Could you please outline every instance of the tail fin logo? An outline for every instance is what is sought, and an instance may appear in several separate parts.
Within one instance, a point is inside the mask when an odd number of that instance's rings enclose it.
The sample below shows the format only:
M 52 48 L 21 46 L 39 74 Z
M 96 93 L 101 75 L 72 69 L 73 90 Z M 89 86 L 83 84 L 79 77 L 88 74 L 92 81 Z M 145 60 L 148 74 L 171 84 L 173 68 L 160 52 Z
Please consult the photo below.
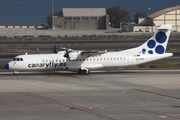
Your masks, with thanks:
M 150 54 L 154 54 L 154 52 L 158 54 L 163 54 L 165 51 L 165 47 L 163 46 L 166 41 L 167 41 L 167 37 L 165 32 L 161 31 L 160 31 L 158 32 L 157 32 L 155 36 L 147 42 L 147 47 L 142 49 L 142 53 L 145 54 L 146 52 L 146 51 Z
M 156 35 L 156 39 L 158 43 L 164 43 L 166 41 L 167 37 L 165 33 L 161 31 L 162 32 L 158 32 Z

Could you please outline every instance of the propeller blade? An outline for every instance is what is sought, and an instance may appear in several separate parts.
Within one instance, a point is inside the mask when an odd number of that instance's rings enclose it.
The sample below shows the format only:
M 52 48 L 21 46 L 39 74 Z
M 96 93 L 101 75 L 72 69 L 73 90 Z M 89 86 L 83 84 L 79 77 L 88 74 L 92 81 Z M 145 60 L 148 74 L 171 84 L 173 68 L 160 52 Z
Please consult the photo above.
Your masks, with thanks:
M 56 43 L 53 47 L 53 52 L 56 53 L 57 53 L 57 50 Z
M 65 51 L 64 57 L 65 57 L 69 60 L 70 60 L 69 53 L 69 49 L 65 47 L 64 49 Z

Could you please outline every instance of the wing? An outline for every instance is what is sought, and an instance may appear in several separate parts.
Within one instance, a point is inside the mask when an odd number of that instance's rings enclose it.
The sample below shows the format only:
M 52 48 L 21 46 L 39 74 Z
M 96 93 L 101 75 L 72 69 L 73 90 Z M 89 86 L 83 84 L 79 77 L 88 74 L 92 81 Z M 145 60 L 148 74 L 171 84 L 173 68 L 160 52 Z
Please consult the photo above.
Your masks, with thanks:
M 68 52 L 67 50 L 66 54 L 63 56 L 70 60 L 83 59 L 87 58 L 87 57 L 99 55 L 103 54 L 107 52 L 107 50 L 103 51 L 92 51 L 94 52 L 90 51 L 82 51 L 75 50 Z
M 86 58 L 91 56 L 95 56 L 103 54 L 107 52 L 107 50 L 103 51 L 97 51 L 93 52 L 89 51 L 83 51 L 80 53 L 81 57 Z

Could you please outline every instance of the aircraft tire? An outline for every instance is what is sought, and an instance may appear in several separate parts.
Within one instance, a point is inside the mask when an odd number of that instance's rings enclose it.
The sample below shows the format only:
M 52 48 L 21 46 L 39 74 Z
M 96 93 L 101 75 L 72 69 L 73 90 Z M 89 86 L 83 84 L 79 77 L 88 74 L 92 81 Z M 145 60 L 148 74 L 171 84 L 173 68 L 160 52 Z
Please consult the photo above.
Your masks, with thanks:
M 87 70 L 83 70 L 83 74 L 88 75 L 89 73 L 89 71 Z
M 87 70 L 83 70 L 79 69 L 77 73 L 80 74 L 88 75 L 89 73 L 89 71 Z
M 13 71 L 13 74 L 16 75 L 18 74 L 18 71 Z

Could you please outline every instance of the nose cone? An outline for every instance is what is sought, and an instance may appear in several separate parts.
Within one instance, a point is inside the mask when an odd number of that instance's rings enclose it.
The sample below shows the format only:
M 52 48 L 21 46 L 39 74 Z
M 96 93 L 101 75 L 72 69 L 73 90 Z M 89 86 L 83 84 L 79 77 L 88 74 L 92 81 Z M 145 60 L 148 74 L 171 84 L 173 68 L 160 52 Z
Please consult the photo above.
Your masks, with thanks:
M 3 67 L 8 70 L 9 68 L 9 64 L 8 63 Z

